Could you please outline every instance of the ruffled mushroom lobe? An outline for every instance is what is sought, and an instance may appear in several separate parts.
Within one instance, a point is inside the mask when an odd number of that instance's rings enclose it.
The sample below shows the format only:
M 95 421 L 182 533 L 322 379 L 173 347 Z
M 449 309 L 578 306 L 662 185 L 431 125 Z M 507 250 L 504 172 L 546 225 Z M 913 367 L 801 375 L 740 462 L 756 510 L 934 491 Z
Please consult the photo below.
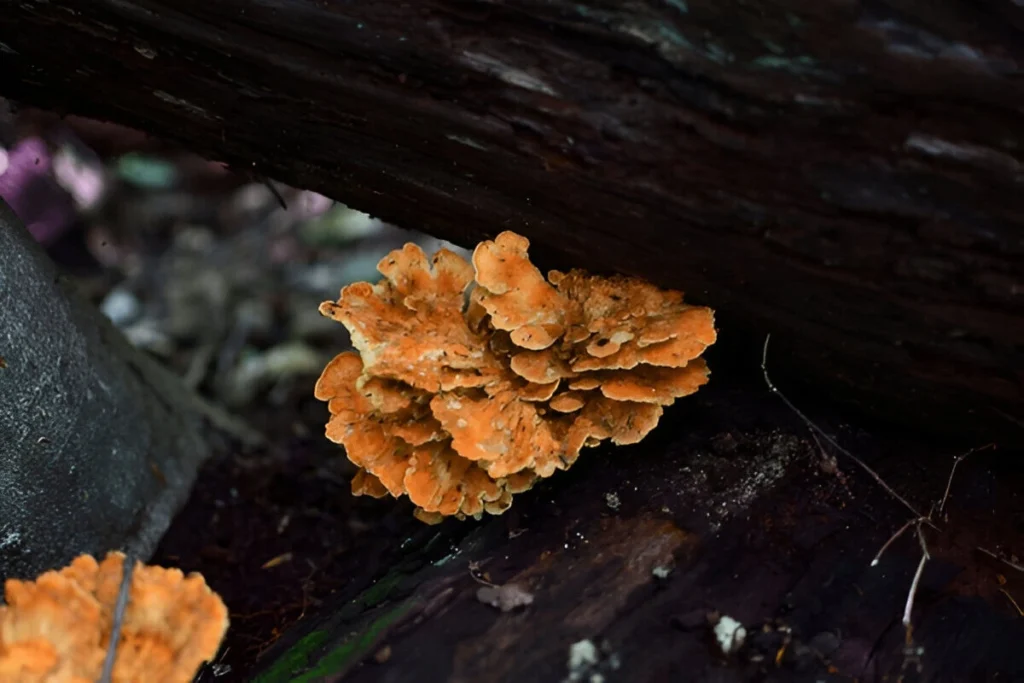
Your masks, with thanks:
M 344 288 L 337 302 L 324 302 L 319 310 L 348 327 L 356 351 L 342 353 L 329 363 L 316 386 L 315 396 L 329 404 L 326 437 L 343 445 L 350 460 L 360 469 L 351 484 L 354 495 L 409 497 L 416 506 L 416 517 L 427 522 L 504 512 L 515 494 L 575 462 L 582 450 L 607 440 L 617 444 L 637 443 L 656 426 L 664 408 L 708 382 L 709 371 L 700 354 L 717 339 L 712 310 L 683 303 L 682 295 L 626 276 L 598 277 L 581 270 L 543 274 L 529 261 L 527 238 L 506 231 L 475 249 L 471 265 L 444 248 L 430 260 L 412 243 L 382 259 L 377 268 L 385 278 L 375 285 L 357 282 Z
M 7 580 L 5 588 L 6 605 L 0 605 L 0 680 L 16 683 L 91 683 L 100 677 L 111 635 L 115 604 L 121 584 L 124 554 L 111 551 L 100 564 L 90 555 L 79 556 L 64 570 L 44 572 L 35 581 Z M 198 574 L 185 575 L 179 570 L 137 564 L 133 573 L 112 675 L 114 683 L 186 683 L 192 680 L 202 663 L 214 658 L 228 626 L 227 607 Z
M 529 260 L 527 255 L 528 239 L 507 231 L 498 235 L 494 241 L 486 241 L 478 245 L 473 255 L 473 265 L 480 294 L 478 301 L 490 316 L 490 321 L 495 329 L 509 331 L 513 342 L 519 347 L 534 350 L 548 348 L 563 332 L 569 303 L 546 281 L 541 273 Z

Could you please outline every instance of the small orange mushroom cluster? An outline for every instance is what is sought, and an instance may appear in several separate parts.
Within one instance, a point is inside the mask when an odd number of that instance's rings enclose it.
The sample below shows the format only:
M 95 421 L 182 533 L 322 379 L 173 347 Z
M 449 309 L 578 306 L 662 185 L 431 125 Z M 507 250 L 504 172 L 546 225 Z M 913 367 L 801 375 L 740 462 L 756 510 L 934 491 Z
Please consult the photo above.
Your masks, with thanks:
M 115 603 L 121 586 L 124 555 L 113 551 L 100 564 L 90 555 L 81 555 L 63 570 L 46 572 L 33 581 L 7 580 L 5 587 L 6 605 L 0 605 L 0 681 L 12 683 L 93 683 L 100 678 L 113 627 Z M 219 597 L 208 588 L 202 576 L 138 563 L 133 573 L 112 675 L 113 683 L 189 683 L 202 664 L 215 656 L 228 626 L 228 611 Z
M 409 495 L 421 520 L 436 523 L 446 516 L 475 516 L 506 511 L 514 494 L 530 488 L 536 480 L 573 465 L 583 447 L 609 440 L 616 444 L 637 443 L 655 427 L 665 407 L 707 383 L 709 371 L 700 354 L 717 339 L 712 310 L 686 304 L 679 292 L 663 290 L 636 278 L 592 276 L 583 271 L 551 272 L 546 279 L 527 257 L 528 240 L 510 231 L 477 246 L 470 264 L 453 252 L 442 248 L 430 259 L 413 243 L 391 253 L 377 265 L 384 278 L 377 285 L 361 282 L 344 287 L 337 302 L 323 302 L 319 311 L 346 326 L 357 352 L 343 352 L 328 364 L 315 388 L 316 398 L 329 402 L 328 438 L 344 446 L 350 460 L 360 468 L 352 483 L 354 493 L 377 497 Z

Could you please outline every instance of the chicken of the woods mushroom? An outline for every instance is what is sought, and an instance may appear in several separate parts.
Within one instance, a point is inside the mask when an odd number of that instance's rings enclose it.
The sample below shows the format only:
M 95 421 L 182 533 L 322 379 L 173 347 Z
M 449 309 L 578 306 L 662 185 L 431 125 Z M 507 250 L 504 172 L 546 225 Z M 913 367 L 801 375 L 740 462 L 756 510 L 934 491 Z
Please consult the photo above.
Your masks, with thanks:
M 113 628 L 115 605 L 121 584 L 124 554 L 111 551 L 101 563 L 88 554 L 77 557 L 67 568 L 43 573 L 34 581 L 6 580 L 4 605 L 0 605 L 0 681 L 7 683 L 94 683 L 100 679 Z M 214 658 L 228 626 L 228 612 L 220 597 L 211 591 L 201 575 L 136 563 L 132 576 L 111 678 L 112 683 L 189 683 L 203 663 Z
M 539 479 L 572 466 L 583 448 L 608 440 L 615 444 L 636 444 L 655 427 L 665 407 L 708 382 L 709 371 L 700 354 L 717 339 L 712 309 L 685 304 L 681 293 L 660 289 L 642 280 L 624 276 L 598 277 L 581 270 L 543 274 L 528 259 L 529 240 L 510 231 L 477 245 L 470 263 L 445 248 L 430 258 L 414 243 L 388 254 L 377 266 L 384 278 L 375 285 L 362 281 L 344 287 L 337 302 L 323 302 L 319 311 L 347 327 L 356 352 L 342 352 L 327 365 L 315 387 L 315 397 L 328 403 L 327 438 L 343 445 L 350 460 L 360 468 L 352 482 L 353 493 L 377 497 L 409 495 L 421 520 L 434 524 L 447 516 L 465 517 L 506 511 L 514 494 L 527 490 Z

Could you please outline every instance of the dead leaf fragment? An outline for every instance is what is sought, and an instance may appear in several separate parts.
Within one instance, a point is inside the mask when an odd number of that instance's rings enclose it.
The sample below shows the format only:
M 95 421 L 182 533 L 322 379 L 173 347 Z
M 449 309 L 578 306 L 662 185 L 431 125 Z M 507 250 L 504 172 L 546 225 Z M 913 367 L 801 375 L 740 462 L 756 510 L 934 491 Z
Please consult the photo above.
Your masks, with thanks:
M 480 586 L 476 593 L 477 599 L 481 602 L 497 608 L 504 612 L 508 612 L 518 608 L 532 604 L 534 600 L 534 595 L 517 584 L 512 583 L 499 586 Z
M 287 552 L 276 556 L 264 563 L 261 567 L 263 569 L 269 569 L 290 562 L 293 556 L 292 552 Z

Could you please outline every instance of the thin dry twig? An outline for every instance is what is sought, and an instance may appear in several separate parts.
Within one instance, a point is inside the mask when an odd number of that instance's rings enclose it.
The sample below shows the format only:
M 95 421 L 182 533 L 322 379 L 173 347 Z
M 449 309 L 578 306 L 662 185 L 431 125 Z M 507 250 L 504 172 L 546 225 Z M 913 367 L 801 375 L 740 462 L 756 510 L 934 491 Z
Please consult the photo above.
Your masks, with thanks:
M 134 561 L 130 553 L 125 553 L 123 560 L 122 579 L 114 609 L 110 639 L 99 683 L 111 683 L 113 671 L 116 660 L 116 653 L 123 625 L 124 617 L 128 602 L 134 567 Z
M 991 409 L 1007 420 L 1013 423 L 1022 428 L 1024 428 L 1024 421 L 1005 412 L 997 408 L 993 408 Z
M 1024 565 L 1022 565 L 985 548 L 979 546 L 975 549 L 993 558 L 1006 564 L 1017 571 L 1024 572 Z
M 821 458 L 821 469 L 827 473 L 839 475 L 838 464 L 834 455 L 827 452 L 817 433 L 812 431 L 811 435 L 818 447 Z
M 828 443 L 843 455 L 850 459 L 863 469 L 888 493 L 913 513 L 917 519 L 925 517 L 910 503 L 887 484 L 884 479 L 862 460 L 843 447 L 808 417 L 787 398 L 775 385 L 770 378 L 767 369 L 767 355 L 771 334 L 767 334 L 765 340 L 761 365 L 765 381 L 770 391 L 777 395 L 808 427 L 819 434 Z
M 1010 593 L 1004 588 L 998 589 L 1004 594 L 1016 610 L 1018 613 L 1018 615 L 1024 617 L 1024 612 L 1016 601 Z
M 931 558 L 924 536 L 922 529 L 922 524 L 925 520 L 917 520 L 917 535 L 920 543 L 922 555 L 913 579 L 906 602 L 902 621 L 907 632 L 907 641 L 912 643 L 912 612 L 918 586 L 926 564 Z
M 871 562 L 870 565 L 872 567 L 876 566 L 887 549 L 904 533 L 919 520 L 917 519 L 911 519 L 905 523 L 902 527 L 891 536 L 881 548 Z
M 979 451 L 995 448 L 995 444 L 988 444 L 983 446 L 973 448 L 966 452 L 956 457 L 950 472 L 947 482 L 945 492 L 938 508 L 940 515 L 943 513 L 945 506 L 950 494 L 952 484 L 955 474 L 957 466 L 966 458 L 972 454 Z
M 286 211 L 288 210 L 287 204 L 279 189 L 274 185 L 270 179 L 264 176 L 260 176 L 260 180 L 264 186 L 268 189 L 277 201 L 281 208 Z

